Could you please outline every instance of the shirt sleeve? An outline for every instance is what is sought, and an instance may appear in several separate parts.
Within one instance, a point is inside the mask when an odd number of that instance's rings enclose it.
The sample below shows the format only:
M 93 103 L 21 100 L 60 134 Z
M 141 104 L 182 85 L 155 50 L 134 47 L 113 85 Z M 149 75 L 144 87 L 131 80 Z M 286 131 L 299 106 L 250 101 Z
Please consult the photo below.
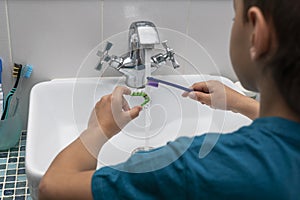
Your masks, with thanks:
M 101 168 L 94 173 L 92 180 L 92 191 L 94 199 L 98 200 L 103 199 L 143 199 L 147 200 L 154 199 L 168 199 L 168 197 L 173 196 L 178 197 L 178 199 L 185 199 L 185 190 L 184 188 L 186 180 L 185 169 L 186 162 L 183 156 L 193 140 L 190 138 L 181 138 L 161 148 L 156 149 L 149 152 L 144 152 L 136 153 L 124 163 L 114 166 Z

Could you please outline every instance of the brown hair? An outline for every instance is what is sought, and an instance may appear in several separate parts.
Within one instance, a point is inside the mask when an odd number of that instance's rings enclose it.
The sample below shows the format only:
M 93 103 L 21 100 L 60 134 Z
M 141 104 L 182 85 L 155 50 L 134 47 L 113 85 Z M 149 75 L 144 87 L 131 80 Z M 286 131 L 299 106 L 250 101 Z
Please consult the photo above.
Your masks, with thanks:
M 244 0 L 244 19 L 246 23 L 248 21 L 247 12 L 253 6 L 258 7 L 264 15 L 268 23 L 272 23 L 272 25 L 275 30 L 278 47 L 274 55 L 267 65 L 267 69 L 271 71 L 272 75 L 277 87 L 289 106 L 300 115 L 300 11 L 300 0 Z

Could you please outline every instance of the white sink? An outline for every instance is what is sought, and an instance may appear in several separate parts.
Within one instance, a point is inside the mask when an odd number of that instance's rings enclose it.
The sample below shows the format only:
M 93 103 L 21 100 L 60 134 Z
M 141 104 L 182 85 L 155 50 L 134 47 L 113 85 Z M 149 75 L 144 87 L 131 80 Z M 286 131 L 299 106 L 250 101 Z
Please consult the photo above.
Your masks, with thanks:
M 85 128 L 91 111 L 98 100 L 103 96 L 112 92 L 115 86 L 120 85 L 124 85 L 124 78 L 116 77 L 111 78 L 102 78 L 78 79 L 56 80 L 40 83 L 33 87 L 30 97 L 30 105 L 28 125 L 26 157 L 26 171 L 31 194 L 33 199 L 37 199 L 38 184 L 43 175 L 56 155 L 76 138 L 78 137 Z M 215 110 L 194 101 L 190 99 L 181 97 L 182 91 L 161 85 L 157 88 L 147 88 L 147 92 L 151 99 L 151 103 L 149 104 L 150 122 L 145 120 L 145 111 L 142 111 L 139 117 L 128 124 L 123 131 L 114 137 L 103 146 L 98 158 L 98 167 L 105 165 L 112 165 L 125 161 L 136 148 L 144 146 L 157 147 L 161 146 L 181 136 L 190 136 L 199 135 L 208 132 L 217 132 L 224 133 L 233 131 L 244 125 L 250 124 L 251 120 L 241 115 L 227 111 L 223 111 Z M 237 89 L 231 81 L 225 78 L 217 77 L 206 75 L 187 75 L 183 76 L 162 76 L 158 78 L 177 83 L 187 87 L 196 82 L 214 79 L 220 80 L 231 88 Z M 126 97 L 132 107 L 143 101 L 138 97 Z

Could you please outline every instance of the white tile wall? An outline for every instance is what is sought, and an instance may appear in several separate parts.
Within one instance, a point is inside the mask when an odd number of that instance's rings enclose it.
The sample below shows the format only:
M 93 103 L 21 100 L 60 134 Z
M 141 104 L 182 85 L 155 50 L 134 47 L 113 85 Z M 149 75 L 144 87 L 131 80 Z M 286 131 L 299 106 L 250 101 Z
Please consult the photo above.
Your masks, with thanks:
M 23 62 L 33 64 L 36 68 L 35 73 L 35 77 L 40 80 L 51 79 L 61 77 L 74 77 L 82 61 L 89 51 L 101 41 L 101 15 L 100 11 L 101 5 L 99 0 L 86 0 L 82 1 L 76 0 L 58 0 L 54 1 L 48 0 L 39 1 L 35 0 L 8 0 L 9 15 L 12 41 L 13 58 L 15 62 Z
M 148 20 L 154 22 L 156 26 L 167 30 L 160 30 L 161 40 L 168 40 L 170 45 L 173 47 L 180 57 L 179 59 L 184 67 L 178 70 L 181 73 L 194 73 L 217 74 L 221 74 L 236 81 L 236 77 L 232 69 L 229 57 L 229 39 L 232 20 L 233 17 L 232 0 L 104 0 L 103 13 L 103 35 L 105 39 L 127 30 L 133 21 L 142 20 Z M 117 75 L 113 70 L 109 70 L 109 75 Z M 183 61 L 188 60 L 191 64 Z
M 144 20 L 153 21 L 157 27 L 166 28 L 172 29 L 178 31 L 185 33 L 187 28 L 187 24 L 188 18 L 189 13 L 187 12 L 189 7 L 190 1 L 186 0 L 104 0 L 103 18 L 104 38 L 109 37 L 120 32 L 128 30 L 129 27 L 132 22 L 137 21 Z
M 12 82 L 12 78 L 7 74 L 10 74 L 11 70 L 11 68 L 9 67 L 11 63 L 10 44 L 9 39 L 9 35 L 7 19 L 6 1 L 4 0 L 0 0 L 0 57 L 2 58 L 3 62 L 3 73 L 2 71 L 3 89 L 6 94 L 7 93 L 9 89 L 7 88 L 10 86 Z
M 5 21 L 3 17 L 3 2 L 8 1 L 8 14 L 9 20 L 13 62 L 29 63 L 34 66 L 33 76 L 24 89 L 27 94 L 32 86 L 38 82 L 55 78 L 70 77 L 75 77 L 83 60 L 95 46 L 105 39 L 110 38 L 114 35 L 127 30 L 133 21 L 144 20 L 153 21 L 159 29 L 161 40 L 169 39 L 169 44 L 177 53 L 182 65 L 180 73 L 205 73 L 216 74 L 220 73 L 235 80 L 234 72 L 232 71 L 228 53 L 231 22 L 233 16 L 232 1 L 228 0 L 0 0 L 0 21 L 1 25 L 0 34 L 1 56 L 9 54 L 9 39 L 2 40 L 2 35 L 7 37 L 7 30 L 2 28 Z M 80 76 L 94 76 L 98 74 L 91 69 L 81 70 Z M 23 102 L 24 116 L 27 115 L 28 94 Z M 217 69 L 206 54 L 206 50 L 211 56 L 217 65 Z M 110 69 L 106 75 L 120 75 Z M 10 77 L 7 71 L 5 76 Z M 126 48 L 127 40 L 124 46 Z
M 24 89 L 24 96 L 22 104 L 24 119 L 24 126 L 26 125 L 29 90 L 35 83 L 56 78 L 75 77 L 81 63 L 90 50 L 100 42 L 102 36 L 101 27 L 101 0 L 54 0 L 8 0 L 8 12 L 11 35 L 12 47 L 12 56 L 14 62 L 23 63 L 29 63 L 33 65 L 34 71 L 30 80 L 26 82 Z
M 178 31 L 184 34 L 187 30 L 188 12 L 190 1 L 184 0 L 104 0 L 103 11 L 103 33 L 104 39 L 110 38 L 112 36 L 128 30 L 131 23 L 135 21 L 151 21 L 159 28 L 165 28 Z M 114 70 L 108 69 L 106 74 L 111 75 L 119 75 Z M 162 40 L 164 38 L 160 35 Z M 126 43 L 127 46 L 127 40 Z
M 229 41 L 232 23 L 232 19 L 234 18 L 233 1 L 231 0 L 205 0 L 207 1 L 192 0 L 190 8 L 189 26 L 188 35 L 190 36 L 203 46 L 209 53 L 219 68 L 217 73 L 230 78 L 236 81 L 236 77 L 231 65 L 229 54 Z M 202 66 L 198 66 L 201 68 Z

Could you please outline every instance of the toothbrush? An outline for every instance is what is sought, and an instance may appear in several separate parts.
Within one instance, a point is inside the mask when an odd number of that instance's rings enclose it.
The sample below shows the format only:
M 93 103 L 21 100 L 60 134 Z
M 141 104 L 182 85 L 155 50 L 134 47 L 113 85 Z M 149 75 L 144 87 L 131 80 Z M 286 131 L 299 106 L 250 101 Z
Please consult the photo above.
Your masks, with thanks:
M 22 70 L 22 76 L 27 79 L 30 78 L 31 75 L 33 71 L 33 66 L 28 64 L 26 66 L 25 64 L 25 69 Z
M 29 79 L 30 78 L 33 71 L 33 69 L 32 65 L 27 64 L 22 68 L 21 75 L 19 83 L 19 85 L 18 89 L 15 94 L 11 101 L 10 106 L 10 108 L 9 117 L 13 117 L 16 113 L 19 104 L 20 96 L 21 98 L 25 90 L 22 90 L 23 82 L 24 78 L 27 79 Z M 14 74 L 13 76 L 15 77 Z
M 19 83 L 20 77 L 21 77 L 22 65 L 15 64 L 13 71 L 13 76 L 17 78 L 15 83 L 13 87 L 9 93 L 8 94 L 5 100 L 4 110 L 2 114 L 1 120 L 3 120 L 7 118 L 10 105 L 11 99 L 14 94 L 15 93 Z
M 173 83 L 158 79 L 151 77 L 147 77 L 148 82 L 147 85 L 154 87 L 158 87 L 159 85 L 159 83 L 161 83 L 175 88 L 186 91 L 187 92 L 192 92 L 193 90 L 182 86 L 177 84 Z

